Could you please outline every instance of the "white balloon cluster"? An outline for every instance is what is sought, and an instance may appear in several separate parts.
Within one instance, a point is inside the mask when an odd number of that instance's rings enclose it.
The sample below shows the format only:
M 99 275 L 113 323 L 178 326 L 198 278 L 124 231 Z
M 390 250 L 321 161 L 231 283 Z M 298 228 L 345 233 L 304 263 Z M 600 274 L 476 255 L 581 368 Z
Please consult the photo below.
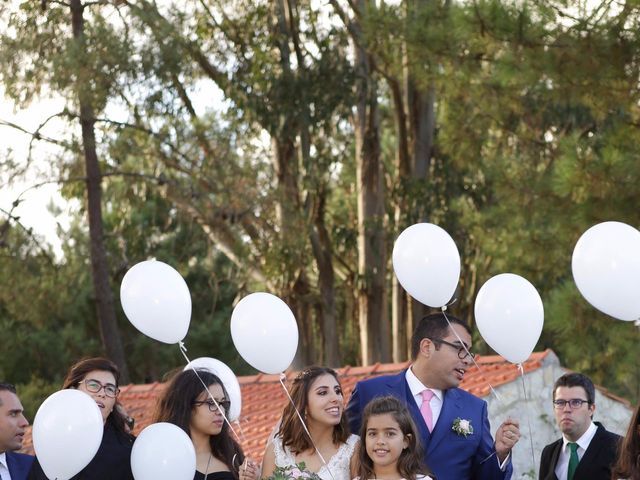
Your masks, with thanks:
M 578 241 L 573 252 L 572 269 L 576 285 L 584 297 L 597 309 L 619 320 L 636 321 L 640 320 L 640 231 L 621 222 L 605 222 L 589 228 Z M 491 277 L 479 290 L 474 307 L 475 318 L 482 337 L 495 351 L 513 363 L 522 363 L 530 356 L 541 334 L 544 320 L 544 309 L 539 293 L 529 281 L 511 272 Z M 446 231 L 434 224 L 420 223 L 409 227 L 400 234 L 393 248 L 393 267 L 399 282 L 412 297 L 424 304 L 436 308 L 445 307 L 454 294 L 460 275 L 460 258 L 455 244 Z
M 620 222 L 605 222 L 588 229 L 578 241 L 573 252 L 572 271 L 578 289 L 593 306 L 610 316 L 627 321 L 640 319 L 640 231 Z M 50 479 L 67 480 L 79 472 L 91 461 L 101 444 L 103 429 L 102 417 L 96 404 L 86 393 L 75 390 L 63 390 L 52 395 L 42 404 L 35 417 L 33 431 L 34 448 L 45 473 Z M 522 363 L 530 356 L 542 332 L 544 313 L 542 301 L 535 287 L 525 279 L 511 272 L 491 277 L 478 292 L 474 309 L 479 331 L 489 345 L 510 362 Z M 130 268 L 121 285 L 121 302 L 127 318 L 145 335 L 168 344 L 181 343 L 188 331 L 191 314 L 191 297 L 185 281 L 176 270 L 161 261 L 144 261 Z M 411 226 L 401 233 L 394 245 L 392 260 L 395 273 L 400 283 L 411 296 L 428 306 L 445 309 L 454 295 L 460 276 L 460 256 L 454 241 L 445 230 L 433 224 L 422 223 Z M 283 372 L 292 362 L 298 346 L 298 329 L 296 319 L 286 303 L 274 295 L 258 292 L 246 296 L 234 308 L 231 319 L 232 340 L 240 355 L 251 365 L 264 373 L 273 374 Z M 195 471 L 195 452 L 188 435 L 172 424 L 160 423 L 149 426 L 138 436 L 132 451 L 132 471 L 137 480 L 192 479 Z M 190 362 L 185 368 L 203 368 L 216 374 L 224 384 L 231 401 L 230 420 L 239 418 L 242 403 L 239 384 L 231 369 L 219 360 L 203 357 Z
M 45 474 L 50 478 L 66 480 L 80 472 L 94 457 L 102 441 L 103 421 L 97 405 L 91 397 L 80 391 L 70 389 L 54 393 L 41 406 L 34 421 L 33 434 L 35 450 Z M 160 342 L 171 344 L 181 344 L 189 329 L 192 307 L 190 293 L 185 281 L 175 269 L 163 262 L 151 260 L 138 263 L 125 274 L 120 288 L 122 308 L 130 322 L 142 333 Z M 276 296 L 266 293 L 254 293 L 242 299 L 235 308 L 231 320 L 231 332 L 234 343 L 239 352 L 249 364 L 266 373 L 280 373 L 290 365 L 298 347 L 298 332 L 296 320 L 288 306 Z M 192 479 L 195 473 L 196 458 L 193 444 L 186 433 L 173 424 L 159 423 L 146 427 L 137 438 L 132 449 L 131 460 L 132 472 L 136 480 L 167 480 Z M 185 368 L 204 369 L 212 372 L 220 378 L 228 394 L 231 405 L 228 420 L 233 421 L 239 418 L 242 405 L 240 386 L 232 370 L 218 359 L 203 357 L 190 362 Z
M 520 276 L 508 273 L 496 276 L 487 281 L 480 290 L 475 305 L 475 315 L 479 330 L 485 340 L 494 350 L 513 363 L 521 363 L 530 356 L 541 334 L 544 316 L 542 302 L 538 293 L 533 285 Z M 394 271 L 401 285 L 414 298 L 424 304 L 436 308 L 445 307 L 452 299 L 458 283 L 460 274 L 460 256 L 454 241 L 446 231 L 440 227 L 429 223 L 420 223 L 409 227 L 402 232 L 395 243 L 393 251 L 393 263 Z

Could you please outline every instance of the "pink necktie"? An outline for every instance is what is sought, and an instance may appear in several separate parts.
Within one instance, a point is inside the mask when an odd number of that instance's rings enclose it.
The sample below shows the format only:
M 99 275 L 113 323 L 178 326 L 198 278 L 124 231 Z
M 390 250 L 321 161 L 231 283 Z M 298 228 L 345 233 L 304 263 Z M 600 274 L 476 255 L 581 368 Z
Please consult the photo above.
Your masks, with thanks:
M 426 389 L 421 392 L 422 398 L 422 404 L 420 408 L 420 411 L 430 432 L 433 430 L 433 418 L 432 411 L 430 405 L 430 401 L 434 395 L 434 392 L 428 389 Z

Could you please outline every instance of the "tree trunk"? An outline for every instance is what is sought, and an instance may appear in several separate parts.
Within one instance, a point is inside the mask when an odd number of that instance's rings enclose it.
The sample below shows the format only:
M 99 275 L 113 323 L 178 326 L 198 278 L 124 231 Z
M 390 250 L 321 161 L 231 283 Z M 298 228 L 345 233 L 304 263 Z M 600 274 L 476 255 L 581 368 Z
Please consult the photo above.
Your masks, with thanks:
M 318 269 L 318 281 L 321 299 L 320 308 L 320 320 L 322 328 L 323 346 L 323 364 L 328 366 L 337 367 L 341 366 L 338 343 L 337 316 L 336 309 L 332 246 L 329 234 L 324 223 L 324 192 L 318 192 L 318 211 L 314 213 L 314 224 L 312 228 L 311 242 Z
M 80 66 L 77 76 L 77 88 L 85 163 L 86 177 L 91 260 L 96 307 L 102 342 L 108 357 L 117 364 L 120 370 L 122 383 L 129 383 L 129 375 L 120 333 L 117 324 L 112 293 L 109 282 L 109 273 L 105 249 L 101 205 L 101 174 L 96 149 L 96 143 L 94 127 L 95 118 L 91 101 L 90 84 L 91 80 L 84 66 Z M 84 7 L 80 0 L 71 0 L 72 26 L 74 39 L 82 48 L 78 50 L 84 52 L 84 22 L 83 13 Z
M 325 223 L 326 188 L 325 187 L 324 172 L 318 171 L 317 163 L 312 160 L 310 152 L 311 146 L 309 101 L 301 101 L 298 118 L 300 142 L 300 156 L 305 173 L 302 183 L 310 186 L 306 191 L 304 204 L 305 216 L 309 224 L 310 241 L 318 273 L 318 288 L 320 292 L 320 299 L 316 307 L 316 316 L 322 335 L 322 364 L 337 367 L 341 366 L 338 343 L 335 280 L 333 265 L 333 251 L 330 236 Z M 295 54 L 298 74 L 304 81 L 308 81 L 306 62 L 302 54 L 303 46 L 298 34 L 299 21 L 296 15 L 296 0 L 281 0 L 278 4 L 280 8 L 279 14 L 281 31 L 289 40 Z
M 356 80 L 356 110 L 354 119 L 356 148 L 356 182 L 358 215 L 358 316 L 360 325 L 361 345 L 361 360 L 364 366 L 376 362 L 390 362 L 390 332 L 385 291 L 386 271 L 386 254 L 384 234 L 384 202 L 383 179 L 380 151 L 377 93 L 377 81 L 373 66 L 373 59 L 360 42 L 355 44 Z M 367 0 L 359 0 L 358 5 L 359 14 L 366 14 Z

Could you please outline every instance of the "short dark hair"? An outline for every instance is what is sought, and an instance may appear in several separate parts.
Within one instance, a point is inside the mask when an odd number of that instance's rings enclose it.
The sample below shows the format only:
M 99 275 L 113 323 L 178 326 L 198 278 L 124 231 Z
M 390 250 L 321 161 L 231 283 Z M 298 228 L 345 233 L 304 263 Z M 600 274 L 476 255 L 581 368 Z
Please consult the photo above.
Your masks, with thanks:
M 422 318 L 415 327 L 412 337 L 412 359 L 416 358 L 420 350 L 420 344 L 423 338 L 438 339 L 442 339 L 447 335 L 450 323 L 461 325 L 471 336 L 471 330 L 468 324 L 464 321 L 452 315 L 446 315 L 443 313 L 433 313 Z
M 16 394 L 17 392 L 15 387 L 13 384 L 6 382 L 0 382 L 0 391 L 9 391 L 12 393 Z
M 0 382 L 0 391 L 8 391 L 14 394 L 17 394 L 16 389 L 14 385 L 7 382 Z M 0 398 L 0 406 L 2 405 L 2 401 Z
M 553 400 L 555 400 L 556 391 L 558 387 L 582 387 L 585 391 L 587 396 L 587 400 L 590 405 L 595 403 L 595 388 L 593 383 L 590 378 L 583 374 L 579 373 L 567 373 L 558 378 L 554 384 L 553 393 Z

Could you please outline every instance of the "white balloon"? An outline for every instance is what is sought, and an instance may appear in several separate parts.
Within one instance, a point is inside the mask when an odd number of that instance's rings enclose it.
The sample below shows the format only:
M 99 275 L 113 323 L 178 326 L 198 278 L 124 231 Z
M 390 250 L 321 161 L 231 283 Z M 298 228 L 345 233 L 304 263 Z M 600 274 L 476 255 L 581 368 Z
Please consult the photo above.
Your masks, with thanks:
M 219 360 L 207 357 L 201 357 L 191 361 L 184 369 L 185 371 L 191 369 L 200 369 L 209 371 L 218 377 L 222 382 L 231 402 L 228 417 L 228 421 L 234 421 L 238 419 L 240 415 L 242 403 L 240 386 L 236 376 L 233 372 L 226 364 Z
M 240 354 L 248 363 L 258 370 L 268 374 L 282 373 L 291 363 L 295 355 L 298 344 L 298 330 L 296 320 L 290 308 L 279 298 L 269 293 L 257 292 L 244 297 L 234 308 L 231 319 L 231 331 L 233 343 Z
M 188 435 L 180 428 L 173 424 L 161 422 L 150 425 L 143 430 L 134 442 L 131 454 L 131 462 L 132 472 L 135 480 L 193 480 L 196 469 L 196 453 L 192 442 Z
M 102 416 L 99 408 L 95 401 L 88 395 L 81 391 L 73 389 L 66 389 L 54 393 L 45 400 L 39 408 L 34 419 L 32 432 L 34 449 L 39 462 L 44 472 L 48 478 L 60 480 L 68 480 L 88 465 L 99 449 L 102 439 L 104 428 Z
M 419 223 L 409 227 L 400 234 L 394 245 L 392 258 L 395 273 L 401 285 L 412 297 L 426 305 L 438 308 L 447 304 L 454 294 L 460 277 L 460 256 L 454 241 L 446 231 L 440 227 L 429 223 Z
M 189 326 L 192 306 L 190 293 L 186 283 L 182 277 L 174 268 L 160 261 L 151 260 L 141 262 L 132 267 L 124 276 L 120 289 L 121 301 L 126 316 L 135 327 L 144 334 L 156 340 L 170 344 L 178 343 L 186 336 Z
M 542 332 L 544 317 L 544 310 L 542 301 L 538 292 L 530 282 L 522 277 L 511 273 L 503 273 L 490 278 L 481 288 L 477 296 L 475 306 L 475 315 L 478 328 L 485 341 L 499 354 L 512 363 L 521 363 L 529 358 Z
M 573 277 L 579 290 L 586 300 L 596 308 L 604 313 L 620 320 L 631 321 L 640 319 L 640 231 L 624 223 L 609 221 L 592 226 L 580 237 L 573 251 L 572 264 Z

